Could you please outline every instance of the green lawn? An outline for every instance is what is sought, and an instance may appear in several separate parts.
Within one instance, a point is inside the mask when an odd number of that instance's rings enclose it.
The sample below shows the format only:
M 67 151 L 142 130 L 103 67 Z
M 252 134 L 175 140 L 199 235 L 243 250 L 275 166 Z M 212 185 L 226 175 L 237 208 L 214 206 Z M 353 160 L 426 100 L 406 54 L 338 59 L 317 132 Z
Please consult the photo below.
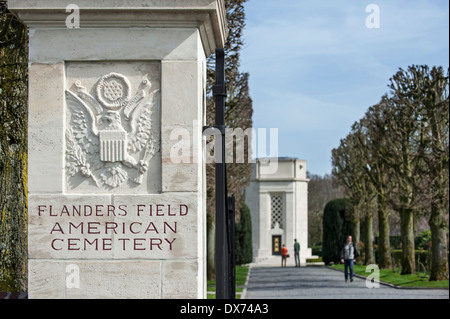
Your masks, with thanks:
M 240 294 L 243 290 L 242 285 L 244 287 L 247 276 L 249 270 L 249 266 L 236 266 L 236 299 L 240 299 Z M 216 288 L 215 285 L 215 281 L 208 281 L 207 284 L 207 292 L 215 292 Z M 215 299 L 215 293 L 208 293 L 207 296 L 208 299 Z
M 394 285 L 402 287 L 421 287 L 438 288 L 449 288 L 449 280 L 437 281 L 429 282 L 429 273 L 424 277 L 423 271 L 415 274 L 416 275 L 400 275 L 401 270 L 397 269 L 396 273 L 391 269 L 380 269 L 380 281 L 393 284 Z M 366 276 L 370 275 L 370 272 L 365 272 L 367 266 L 359 265 L 355 265 L 354 270 L 355 274 Z M 332 267 L 337 269 L 344 270 L 344 264 L 334 265 Z

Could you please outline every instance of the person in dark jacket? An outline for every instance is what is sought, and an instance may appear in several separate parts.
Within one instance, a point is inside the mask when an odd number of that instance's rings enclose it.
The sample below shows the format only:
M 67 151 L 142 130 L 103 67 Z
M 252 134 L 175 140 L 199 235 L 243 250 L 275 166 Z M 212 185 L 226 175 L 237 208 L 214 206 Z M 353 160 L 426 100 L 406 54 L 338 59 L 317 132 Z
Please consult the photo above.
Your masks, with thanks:
M 353 282 L 354 273 L 353 269 L 354 263 L 359 255 L 359 254 L 355 246 L 352 241 L 352 236 L 348 235 L 350 236 L 347 236 L 346 242 L 342 248 L 340 254 L 341 259 L 341 263 L 344 263 L 345 271 L 345 282 L 347 282 L 349 278 L 349 268 L 350 270 L 350 281 Z
M 295 240 L 294 238 L 294 247 L 295 261 L 296 267 L 300 267 L 301 263 L 300 265 L 300 245 L 296 238 Z

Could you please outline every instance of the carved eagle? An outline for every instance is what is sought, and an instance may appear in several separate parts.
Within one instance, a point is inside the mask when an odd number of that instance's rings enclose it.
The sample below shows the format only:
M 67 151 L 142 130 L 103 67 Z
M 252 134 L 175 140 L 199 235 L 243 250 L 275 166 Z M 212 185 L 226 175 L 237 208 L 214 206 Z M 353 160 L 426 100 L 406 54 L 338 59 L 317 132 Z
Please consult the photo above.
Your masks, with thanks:
M 153 90 L 150 82 L 146 77 L 142 80 L 134 96 L 131 95 L 131 85 L 127 78 L 119 73 L 109 73 L 100 78 L 93 88 L 93 94 L 90 94 L 80 81 L 74 82 L 75 89 L 65 91 L 67 105 L 71 111 L 70 127 L 66 130 L 66 167 L 69 178 L 79 174 L 94 181 L 99 188 L 103 186 L 113 188 L 119 187 L 128 179 L 137 184 L 142 184 L 143 176 L 147 171 L 150 160 L 159 149 L 159 143 L 157 133 L 152 130 L 152 109 L 157 103 L 159 90 Z

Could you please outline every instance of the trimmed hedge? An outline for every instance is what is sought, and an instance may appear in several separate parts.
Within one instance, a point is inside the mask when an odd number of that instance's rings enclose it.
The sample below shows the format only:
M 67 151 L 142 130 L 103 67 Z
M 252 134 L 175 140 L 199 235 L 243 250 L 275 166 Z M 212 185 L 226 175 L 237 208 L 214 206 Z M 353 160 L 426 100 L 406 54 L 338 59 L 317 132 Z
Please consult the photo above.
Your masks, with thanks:
M 430 230 L 426 230 L 422 232 L 421 232 L 416 236 L 414 241 L 415 243 L 415 247 L 416 249 L 420 249 L 429 250 L 431 247 L 431 232 Z M 395 250 L 403 248 L 402 247 L 402 243 L 401 236 L 397 235 L 391 235 L 390 238 L 390 243 L 391 249 L 395 249 Z M 376 235 L 374 244 L 378 246 L 379 239 L 378 235 L 377 237 Z
M 252 229 L 251 216 L 250 211 L 248 207 L 245 203 L 241 203 L 240 214 L 240 222 L 236 226 L 236 264 L 239 265 L 250 263 L 252 262 L 253 257 L 252 253 L 253 249 L 252 244 Z
M 390 245 L 391 249 L 401 249 L 401 236 L 391 235 L 389 241 L 390 239 Z M 379 238 L 377 235 L 375 238 L 374 244 L 378 246 L 379 242 Z
M 422 266 L 418 264 L 419 262 L 426 267 L 426 271 L 430 271 L 431 267 L 431 252 L 426 250 L 415 250 L 416 271 L 422 272 L 423 271 Z M 393 250 L 392 253 L 393 260 L 395 264 L 396 267 L 401 267 L 402 250 Z

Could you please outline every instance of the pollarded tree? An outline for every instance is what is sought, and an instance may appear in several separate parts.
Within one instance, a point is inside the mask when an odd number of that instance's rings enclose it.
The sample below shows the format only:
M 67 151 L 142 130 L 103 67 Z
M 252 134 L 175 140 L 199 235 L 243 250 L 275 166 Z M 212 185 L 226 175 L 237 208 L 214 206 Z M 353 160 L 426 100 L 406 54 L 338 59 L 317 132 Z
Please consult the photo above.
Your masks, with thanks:
M 357 156 L 361 185 L 361 204 L 364 220 L 364 239 L 365 259 L 364 263 L 367 265 L 376 263 L 375 262 L 373 239 L 373 222 L 375 206 L 378 193 L 371 177 L 372 168 L 370 159 L 371 159 L 373 155 L 370 151 L 372 142 L 367 128 L 364 124 L 366 119 L 364 118 L 352 125 L 352 131 L 349 136 L 353 138 L 353 153 Z
M 426 135 L 424 134 L 427 123 L 423 120 L 423 116 L 420 105 L 412 93 L 416 89 L 412 80 L 413 74 L 401 69 L 391 78 L 391 91 L 389 96 L 383 100 L 389 113 L 386 117 L 386 133 L 389 138 L 389 147 L 384 154 L 383 158 L 388 168 L 392 185 L 391 192 L 391 203 L 400 216 L 402 247 L 402 274 L 415 274 L 414 221 L 414 217 L 418 215 L 419 195 L 424 192 L 422 185 L 423 154 L 425 150 Z
M 416 121 L 420 123 L 420 130 L 416 135 L 416 139 L 420 140 L 420 146 L 419 153 L 424 165 L 421 175 L 428 177 L 429 184 L 425 189 L 429 194 L 431 213 L 429 221 L 432 235 L 432 264 L 430 280 L 440 280 L 449 278 L 447 237 L 448 225 L 446 218 L 448 214 L 449 178 L 448 180 L 449 153 L 449 73 L 445 74 L 442 67 L 412 66 L 406 70 L 402 70 L 398 73 L 396 82 L 391 85 L 394 95 L 398 102 L 418 110 L 419 115 Z
M 378 263 L 380 268 L 391 268 L 390 235 L 388 201 L 387 203 L 388 180 L 389 175 L 388 170 L 383 158 L 389 147 L 389 137 L 386 133 L 387 128 L 386 125 L 387 107 L 384 102 L 385 96 L 381 102 L 369 108 L 364 117 L 360 122 L 365 134 L 358 135 L 358 146 L 362 151 L 364 155 L 364 163 L 363 168 L 372 185 L 376 195 L 377 204 L 379 236 L 378 251 Z
M 374 189 L 365 171 L 367 160 L 367 155 L 364 151 L 364 148 L 360 146 L 361 141 L 367 141 L 363 127 L 359 121 L 352 125 L 352 130 L 345 139 L 341 140 L 339 148 L 333 150 L 332 154 L 333 174 L 345 187 L 348 195 L 352 201 L 354 209 L 352 233 L 355 243 L 359 242 L 359 235 L 360 219 L 364 219 L 364 235 L 365 263 L 368 264 L 374 263 L 374 254 L 372 238 L 373 230 L 373 206 L 375 194 Z
M 425 110 L 425 115 L 428 119 L 431 131 L 431 139 L 429 147 L 431 155 L 424 157 L 432 179 L 430 190 L 432 199 L 431 208 L 431 216 L 429 222 L 432 235 L 432 264 L 430 280 L 440 280 L 449 279 L 448 250 L 448 244 L 446 236 L 448 229 L 448 225 L 446 218 L 449 212 L 449 102 L 449 72 L 445 77 L 442 68 L 433 68 L 428 76 L 430 80 L 427 84 L 423 105 Z
M 361 173 L 360 165 L 354 144 L 354 135 L 350 134 L 346 138 L 341 139 L 339 147 L 332 150 L 332 175 L 335 177 L 339 184 L 343 185 L 346 190 L 346 194 L 351 200 L 353 207 L 351 219 L 352 219 L 352 233 L 355 243 L 358 243 L 360 239 L 360 233 L 359 229 L 360 225 L 359 207 L 362 202 L 362 194 L 363 190 L 362 186 L 364 182 L 364 177 Z

